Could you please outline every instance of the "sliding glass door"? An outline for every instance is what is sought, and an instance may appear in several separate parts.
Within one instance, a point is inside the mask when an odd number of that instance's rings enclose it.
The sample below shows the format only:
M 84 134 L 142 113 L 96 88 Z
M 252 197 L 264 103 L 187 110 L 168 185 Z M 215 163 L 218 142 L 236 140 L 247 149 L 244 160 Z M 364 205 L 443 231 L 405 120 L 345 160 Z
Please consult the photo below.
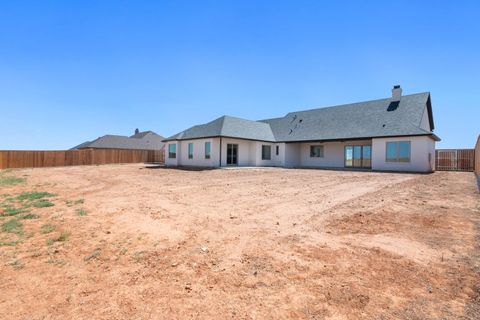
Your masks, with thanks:
M 371 146 L 362 146 L 362 167 L 367 168 L 371 168 Z
M 345 146 L 345 159 L 344 157 L 345 163 L 345 167 L 360 168 L 371 168 L 371 146 L 367 145 L 363 146 L 359 145 L 354 145 L 350 146 Z
M 238 157 L 238 144 L 227 144 L 227 165 L 237 165 L 238 163 L 237 159 Z

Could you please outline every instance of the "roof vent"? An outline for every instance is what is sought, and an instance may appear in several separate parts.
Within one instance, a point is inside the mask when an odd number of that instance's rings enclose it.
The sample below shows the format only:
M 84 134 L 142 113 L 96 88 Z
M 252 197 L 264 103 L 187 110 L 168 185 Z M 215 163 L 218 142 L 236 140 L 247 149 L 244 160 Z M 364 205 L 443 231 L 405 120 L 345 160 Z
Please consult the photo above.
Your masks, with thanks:
M 395 111 L 398 107 L 400 103 L 400 101 L 392 101 L 391 103 L 390 101 L 389 107 L 388 105 L 387 111 Z
M 394 85 L 394 86 L 392 90 L 392 101 L 400 101 L 401 99 L 402 94 L 402 90 L 400 86 L 401 85 Z

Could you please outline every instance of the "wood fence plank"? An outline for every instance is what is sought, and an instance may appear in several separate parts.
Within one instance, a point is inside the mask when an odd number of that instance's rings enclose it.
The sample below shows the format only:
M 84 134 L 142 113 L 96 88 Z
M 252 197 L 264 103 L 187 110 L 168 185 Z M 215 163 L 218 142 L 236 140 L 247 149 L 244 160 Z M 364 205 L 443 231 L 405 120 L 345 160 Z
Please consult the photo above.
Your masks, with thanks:
M 86 150 L 47 151 L 0 151 L 0 169 L 13 168 L 26 168 L 83 165 L 109 164 L 120 163 L 136 163 L 155 162 L 164 163 L 164 150 L 141 150 L 119 149 L 88 149 Z

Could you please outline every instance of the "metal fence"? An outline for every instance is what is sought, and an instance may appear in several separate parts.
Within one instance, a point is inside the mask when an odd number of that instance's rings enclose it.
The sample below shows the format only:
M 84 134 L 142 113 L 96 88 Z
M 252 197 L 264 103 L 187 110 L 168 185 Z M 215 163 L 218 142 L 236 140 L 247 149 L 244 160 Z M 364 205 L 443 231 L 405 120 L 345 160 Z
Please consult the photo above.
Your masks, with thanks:
M 83 150 L 42 151 L 0 151 L 0 169 L 13 168 L 25 168 L 44 167 L 67 166 L 90 165 L 107 164 L 132 163 L 145 163 L 149 162 L 164 163 L 164 150 L 143 150 L 121 149 L 85 149 Z
M 474 171 L 475 167 L 475 149 L 437 149 L 436 152 L 436 170 L 441 171 Z

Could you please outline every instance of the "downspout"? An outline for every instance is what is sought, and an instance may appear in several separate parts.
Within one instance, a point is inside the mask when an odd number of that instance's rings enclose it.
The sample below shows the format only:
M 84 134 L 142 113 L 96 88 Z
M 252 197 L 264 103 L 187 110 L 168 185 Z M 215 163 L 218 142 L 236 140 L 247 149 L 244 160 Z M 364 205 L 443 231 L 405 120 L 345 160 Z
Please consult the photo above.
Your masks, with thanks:
M 222 165 L 221 163 L 222 161 L 222 137 L 220 137 L 220 147 L 219 162 L 219 167 L 223 166 Z

